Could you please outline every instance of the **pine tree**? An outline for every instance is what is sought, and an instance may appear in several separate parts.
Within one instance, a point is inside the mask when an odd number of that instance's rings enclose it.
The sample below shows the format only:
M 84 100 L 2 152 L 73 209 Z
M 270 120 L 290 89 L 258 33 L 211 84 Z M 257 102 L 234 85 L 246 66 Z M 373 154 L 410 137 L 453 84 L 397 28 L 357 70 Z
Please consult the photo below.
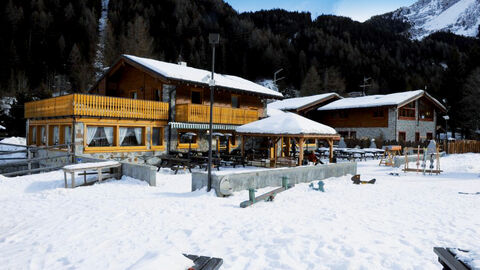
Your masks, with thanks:
M 316 68 L 312 65 L 306 75 L 302 83 L 302 85 L 300 91 L 300 95 L 303 96 L 315 95 L 319 92 L 321 85 L 321 81 Z

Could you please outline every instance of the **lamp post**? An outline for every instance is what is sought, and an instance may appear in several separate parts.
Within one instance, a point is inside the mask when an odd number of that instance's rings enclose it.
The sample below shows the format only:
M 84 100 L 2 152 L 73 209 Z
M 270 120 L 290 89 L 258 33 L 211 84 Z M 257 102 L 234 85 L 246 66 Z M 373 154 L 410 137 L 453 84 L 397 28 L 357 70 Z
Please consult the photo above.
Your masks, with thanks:
M 445 120 L 445 125 L 446 123 L 445 128 L 445 134 L 446 132 L 445 137 L 445 139 L 448 143 L 448 123 L 447 123 L 449 119 L 449 116 L 448 115 L 444 115 L 443 117 Z
M 207 191 L 210 192 L 212 185 L 211 171 L 212 161 L 212 143 L 213 121 L 213 105 L 214 99 L 213 94 L 215 83 L 214 79 L 215 61 L 215 48 L 217 44 L 219 44 L 220 35 L 217 33 L 209 33 L 209 42 L 212 46 L 212 68 L 211 79 L 209 83 L 210 89 L 210 107 L 209 130 L 209 141 L 208 164 L 208 182 Z

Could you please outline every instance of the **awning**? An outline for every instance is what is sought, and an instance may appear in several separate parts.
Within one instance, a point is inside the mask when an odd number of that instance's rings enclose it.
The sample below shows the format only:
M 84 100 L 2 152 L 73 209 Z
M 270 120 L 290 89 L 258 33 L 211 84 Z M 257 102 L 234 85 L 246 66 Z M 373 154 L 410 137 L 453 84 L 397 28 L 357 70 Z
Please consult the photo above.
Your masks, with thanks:
M 208 130 L 209 128 L 209 124 L 193 123 L 172 122 L 168 124 L 172 127 L 170 128 L 181 129 L 189 129 L 204 130 Z M 237 125 L 233 125 L 217 124 L 213 124 L 213 130 L 234 130 L 239 126 Z

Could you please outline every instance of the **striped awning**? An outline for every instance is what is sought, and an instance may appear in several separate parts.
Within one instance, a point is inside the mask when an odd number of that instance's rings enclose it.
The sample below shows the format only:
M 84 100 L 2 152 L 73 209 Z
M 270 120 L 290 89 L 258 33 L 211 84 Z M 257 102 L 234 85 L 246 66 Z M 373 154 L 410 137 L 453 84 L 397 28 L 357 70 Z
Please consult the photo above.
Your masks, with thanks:
M 191 129 L 204 130 L 208 130 L 209 128 L 209 124 L 197 123 L 190 123 L 174 122 L 170 122 L 169 124 L 172 128 L 179 129 Z M 215 124 L 214 124 L 213 125 L 213 129 L 216 130 L 234 130 L 239 126 L 237 125 Z

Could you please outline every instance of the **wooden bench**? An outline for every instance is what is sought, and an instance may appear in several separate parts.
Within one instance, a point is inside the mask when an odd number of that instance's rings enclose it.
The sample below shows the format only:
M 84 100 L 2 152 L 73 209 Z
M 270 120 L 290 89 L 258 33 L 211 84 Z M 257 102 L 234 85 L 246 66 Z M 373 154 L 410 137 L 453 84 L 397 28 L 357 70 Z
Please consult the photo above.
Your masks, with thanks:
M 435 254 L 437 254 L 439 263 L 443 266 L 443 269 L 448 270 L 469 270 L 470 268 L 468 267 L 460 261 L 456 259 L 455 255 L 450 252 L 447 248 L 435 247 L 434 247 L 433 251 L 434 250 Z
M 199 256 L 186 254 L 182 254 L 186 257 L 193 261 L 194 265 L 194 266 L 188 269 L 199 270 L 217 270 L 221 267 L 223 263 L 223 259 L 219 258 L 215 258 L 204 256 Z
M 75 172 L 83 172 L 84 180 L 84 185 L 88 184 L 87 183 L 86 178 L 88 170 L 89 171 L 95 170 L 98 175 L 98 182 L 102 181 L 104 176 L 102 171 L 105 169 L 109 169 L 114 172 L 109 173 L 105 176 L 111 177 L 113 176 L 118 179 L 121 177 L 121 163 L 114 161 L 104 161 L 106 162 L 101 162 L 83 163 L 64 166 L 62 169 L 64 172 L 65 189 L 68 187 L 67 182 L 67 173 L 71 175 L 71 188 L 75 188 Z

